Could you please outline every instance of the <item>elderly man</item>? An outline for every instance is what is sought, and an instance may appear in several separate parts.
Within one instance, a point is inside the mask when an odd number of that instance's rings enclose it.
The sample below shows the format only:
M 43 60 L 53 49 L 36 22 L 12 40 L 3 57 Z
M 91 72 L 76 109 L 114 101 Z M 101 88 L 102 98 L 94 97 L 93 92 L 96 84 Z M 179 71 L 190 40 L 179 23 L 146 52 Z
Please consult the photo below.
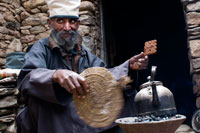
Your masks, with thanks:
M 102 60 L 97 57 L 84 48 L 82 38 L 77 31 L 80 22 L 78 18 L 78 8 L 80 4 L 80 0 L 48 0 L 47 3 L 50 10 L 50 18 L 47 22 L 52 30 L 50 37 L 42 39 L 35 43 L 29 52 L 25 55 L 25 63 L 18 79 L 18 84 L 20 91 L 26 102 L 26 106 L 20 111 L 17 117 L 17 127 L 18 133 L 88 133 L 92 133 L 104 131 L 114 126 L 116 125 L 114 124 L 108 127 L 98 128 L 94 128 L 87 125 L 84 121 L 80 119 L 77 113 L 72 100 L 72 95 L 76 94 L 80 98 L 84 99 L 86 94 L 90 90 L 84 78 L 78 74 L 90 67 L 100 66 L 101 67 L 106 67 Z M 139 70 L 146 69 L 148 62 L 148 57 L 142 53 L 138 55 L 134 56 L 119 66 L 109 69 L 115 76 L 117 80 L 122 76 L 127 74 L 129 70 L 134 68 L 132 64 L 137 63 L 139 67 Z M 129 105 L 125 105 L 124 115 L 128 115 Z

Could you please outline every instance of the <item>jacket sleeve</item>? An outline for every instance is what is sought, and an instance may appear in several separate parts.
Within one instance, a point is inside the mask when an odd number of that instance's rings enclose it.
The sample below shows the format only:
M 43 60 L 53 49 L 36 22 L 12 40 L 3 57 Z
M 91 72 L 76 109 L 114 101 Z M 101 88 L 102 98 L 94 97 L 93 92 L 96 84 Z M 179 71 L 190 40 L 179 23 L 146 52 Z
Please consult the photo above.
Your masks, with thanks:
M 127 75 L 128 75 L 129 69 L 129 60 L 126 61 L 122 64 L 113 68 L 110 68 L 109 71 L 115 76 L 116 80 L 119 80 L 122 76 Z
M 46 102 L 58 103 L 57 99 L 56 99 L 53 87 L 52 78 L 53 73 L 54 75 L 55 70 L 53 70 L 47 69 L 46 61 L 45 57 L 46 57 L 45 47 L 42 41 L 38 41 L 40 42 L 35 43 L 31 49 L 25 56 L 25 62 L 23 67 L 19 75 L 18 80 L 18 87 L 22 95 L 26 98 L 29 96 L 33 96 L 43 100 L 48 101 Z

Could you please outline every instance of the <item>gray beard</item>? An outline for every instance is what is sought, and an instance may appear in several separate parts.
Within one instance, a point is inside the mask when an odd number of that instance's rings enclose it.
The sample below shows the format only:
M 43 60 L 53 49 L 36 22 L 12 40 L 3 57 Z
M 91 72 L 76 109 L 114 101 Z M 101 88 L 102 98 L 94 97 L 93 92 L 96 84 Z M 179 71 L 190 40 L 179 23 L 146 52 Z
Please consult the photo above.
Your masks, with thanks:
M 63 30 L 58 32 L 57 33 L 55 29 L 52 29 L 51 34 L 51 35 L 58 45 L 63 47 L 64 48 L 68 51 L 72 50 L 78 42 L 78 32 L 76 31 L 71 30 L 69 31 L 65 31 Z M 61 37 L 63 33 L 64 34 L 67 33 L 71 35 L 72 36 L 67 38 L 63 38 Z

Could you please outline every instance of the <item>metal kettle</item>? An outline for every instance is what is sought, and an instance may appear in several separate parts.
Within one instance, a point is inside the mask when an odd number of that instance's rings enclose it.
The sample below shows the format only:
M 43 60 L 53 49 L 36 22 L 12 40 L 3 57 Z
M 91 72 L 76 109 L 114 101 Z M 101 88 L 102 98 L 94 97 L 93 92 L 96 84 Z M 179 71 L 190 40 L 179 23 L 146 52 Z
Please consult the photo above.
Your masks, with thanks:
M 162 82 L 160 81 L 154 81 L 154 80 L 156 73 L 156 66 L 152 66 L 151 72 L 151 76 L 148 77 L 149 81 L 145 83 L 140 86 L 140 90 L 136 95 L 134 101 L 136 108 L 136 114 L 137 116 L 152 115 L 158 116 L 169 115 L 174 115 L 177 113 L 173 95 L 169 89 L 163 86 Z

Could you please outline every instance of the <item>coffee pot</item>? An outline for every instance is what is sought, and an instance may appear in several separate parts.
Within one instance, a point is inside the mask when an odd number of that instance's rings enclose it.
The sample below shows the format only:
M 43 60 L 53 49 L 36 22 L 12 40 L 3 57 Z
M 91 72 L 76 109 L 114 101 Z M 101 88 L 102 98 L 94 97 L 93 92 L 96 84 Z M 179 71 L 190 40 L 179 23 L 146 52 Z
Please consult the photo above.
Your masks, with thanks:
M 151 76 L 150 76 L 147 78 L 149 81 L 145 83 L 140 86 L 140 90 L 136 95 L 134 101 L 136 108 L 136 115 L 139 116 L 150 115 L 159 116 L 170 115 L 168 116 L 174 115 L 177 113 L 173 95 L 171 91 L 168 88 L 164 87 L 161 81 L 154 81 L 155 76 L 157 67 L 156 66 L 152 66 L 151 71 Z

